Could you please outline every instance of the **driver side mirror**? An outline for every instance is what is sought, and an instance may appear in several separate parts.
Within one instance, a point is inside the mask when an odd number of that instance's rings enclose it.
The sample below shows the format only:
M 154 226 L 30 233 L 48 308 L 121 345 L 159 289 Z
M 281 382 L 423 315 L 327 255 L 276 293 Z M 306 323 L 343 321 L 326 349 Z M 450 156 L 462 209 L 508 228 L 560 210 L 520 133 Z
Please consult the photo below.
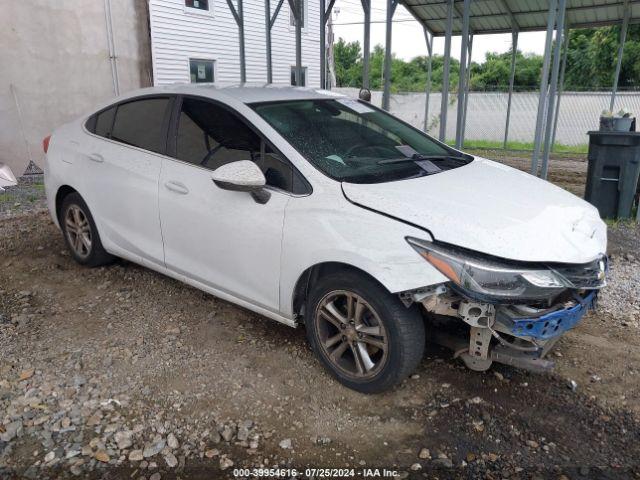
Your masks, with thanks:
M 254 162 L 247 160 L 241 160 L 222 165 L 212 172 L 211 177 L 214 183 L 220 188 L 225 190 L 249 192 L 256 202 L 263 204 L 269 200 L 270 196 L 270 192 L 265 189 L 266 181 L 264 174 Z

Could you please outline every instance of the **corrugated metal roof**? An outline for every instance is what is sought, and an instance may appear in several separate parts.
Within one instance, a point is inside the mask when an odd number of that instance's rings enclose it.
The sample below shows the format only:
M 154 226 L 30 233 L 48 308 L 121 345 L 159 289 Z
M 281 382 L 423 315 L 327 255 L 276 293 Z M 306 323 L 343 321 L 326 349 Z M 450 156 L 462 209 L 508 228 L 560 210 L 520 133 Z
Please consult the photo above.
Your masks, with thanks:
M 521 31 L 532 31 L 545 30 L 550 0 L 471 0 L 470 5 L 470 30 L 476 34 L 503 33 L 513 31 L 515 26 Z M 573 28 L 588 28 L 621 23 L 624 15 L 625 0 L 567 0 L 566 14 L 567 22 Z M 445 34 L 448 0 L 399 0 L 408 10 L 436 36 L 441 36 Z M 462 28 L 462 20 L 463 0 L 454 0 L 453 35 L 459 35 Z M 630 23 L 640 23 L 640 0 L 630 0 L 628 6 L 631 10 Z

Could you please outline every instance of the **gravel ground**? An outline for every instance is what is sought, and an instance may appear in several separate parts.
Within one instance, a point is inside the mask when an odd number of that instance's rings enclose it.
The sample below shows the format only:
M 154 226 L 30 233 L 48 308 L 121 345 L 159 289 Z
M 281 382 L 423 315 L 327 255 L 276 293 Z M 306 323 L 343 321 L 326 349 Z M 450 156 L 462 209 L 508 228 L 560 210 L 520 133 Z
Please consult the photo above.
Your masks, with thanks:
M 30 478 L 101 475 L 116 471 L 135 478 L 157 474 L 170 479 L 175 473 L 186 477 L 229 476 L 234 466 L 382 466 L 395 467 L 418 479 L 424 472 L 463 478 L 485 475 L 532 477 L 596 475 L 602 478 L 632 477 L 640 447 L 638 422 L 638 328 L 623 325 L 604 306 L 562 341 L 558 349 L 558 375 L 537 376 L 500 366 L 483 375 L 465 370 L 445 352 L 432 347 L 415 377 L 389 393 L 372 397 L 345 390 L 324 373 L 307 348 L 302 331 L 289 329 L 137 266 L 123 262 L 91 271 L 75 265 L 64 251 L 61 238 L 44 213 L 4 221 L 0 227 L 0 247 L 6 256 L 0 275 L 2 324 L 0 328 L 0 396 L 3 414 L 0 441 L 5 477 L 18 473 Z M 592 338 L 616 345 L 592 355 Z M 611 285 L 618 285 L 617 270 L 612 268 Z M 572 379 L 578 383 L 576 391 L 566 387 Z
M 610 273 L 605 296 L 604 294 L 599 300 L 601 308 L 612 316 L 614 320 L 624 326 L 630 325 L 636 328 L 640 328 L 640 264 L 634 255 L 622 255 L 614 256 L 610 264 Z
M 598 309 L 559 342 L 553 356 L 558 366 L 553 374 L 535 375 L 499 365 L 484 373 L 468 371 L 446 351 L 431 345 L 417 373 L 393 391 L 374 396 L 361 395 L 340 386 L 323 371 L 306 344 L 303 331 L 283 326 L 138 266 L 123 261 L 98 269 L 82 269 L 68 257 L 60 235 L 44 211 L 29 208 L 26 214 L 14 212 L 0 223 L 0 440 L 0 478 L 231 478 L 236 467 L 390 467 L 406 478 L 640 478 L 640 327 L 638 307 L 638 258 L 627 248 L 637 240 L 637 230 L 621 224 L 610 229 L 612 260 L 608 288 L 602 293 Z
M 44 186 L 41 181 L 37 182 L 27 181 L 21 179 L 19 185 L 12 187 L 7 187 L 4 191 L 0 191 L 0 220 L 11 218 L 17 215 L 22 215 L 29 212 L 36 212 L 46 208 L 46 200 L 44 194 Z

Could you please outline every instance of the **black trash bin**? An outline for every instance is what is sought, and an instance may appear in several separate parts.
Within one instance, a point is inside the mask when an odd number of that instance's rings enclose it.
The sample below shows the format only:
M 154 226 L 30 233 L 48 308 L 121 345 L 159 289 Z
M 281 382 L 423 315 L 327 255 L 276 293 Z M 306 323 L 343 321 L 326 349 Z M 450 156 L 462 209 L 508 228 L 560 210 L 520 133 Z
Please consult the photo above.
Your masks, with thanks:
M 602 218 L 631 218 L 632 210 L 640 173 L 640 132 L 619 132 L 591 131 L 587 133 L 590 137 L 589 146 L 587 180 L 585 199 L 597 207 Z

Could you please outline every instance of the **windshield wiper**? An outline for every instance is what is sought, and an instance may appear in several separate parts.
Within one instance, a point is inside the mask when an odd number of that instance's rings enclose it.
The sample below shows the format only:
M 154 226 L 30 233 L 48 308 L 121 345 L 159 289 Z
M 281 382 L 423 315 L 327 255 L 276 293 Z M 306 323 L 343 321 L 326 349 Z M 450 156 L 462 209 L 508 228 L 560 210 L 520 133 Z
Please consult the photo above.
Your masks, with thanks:
M 451 159 L 458 160 L 465 160 L 465 158 L 461 156 L 451 155 L 429 155 L 415 154 L 410 157 L 405 157 L 390 159 L 386 159 L 378 161 L 377 164 L 380 165 L 400 163 L 412 161 L 431 160 L 447 160 Z

